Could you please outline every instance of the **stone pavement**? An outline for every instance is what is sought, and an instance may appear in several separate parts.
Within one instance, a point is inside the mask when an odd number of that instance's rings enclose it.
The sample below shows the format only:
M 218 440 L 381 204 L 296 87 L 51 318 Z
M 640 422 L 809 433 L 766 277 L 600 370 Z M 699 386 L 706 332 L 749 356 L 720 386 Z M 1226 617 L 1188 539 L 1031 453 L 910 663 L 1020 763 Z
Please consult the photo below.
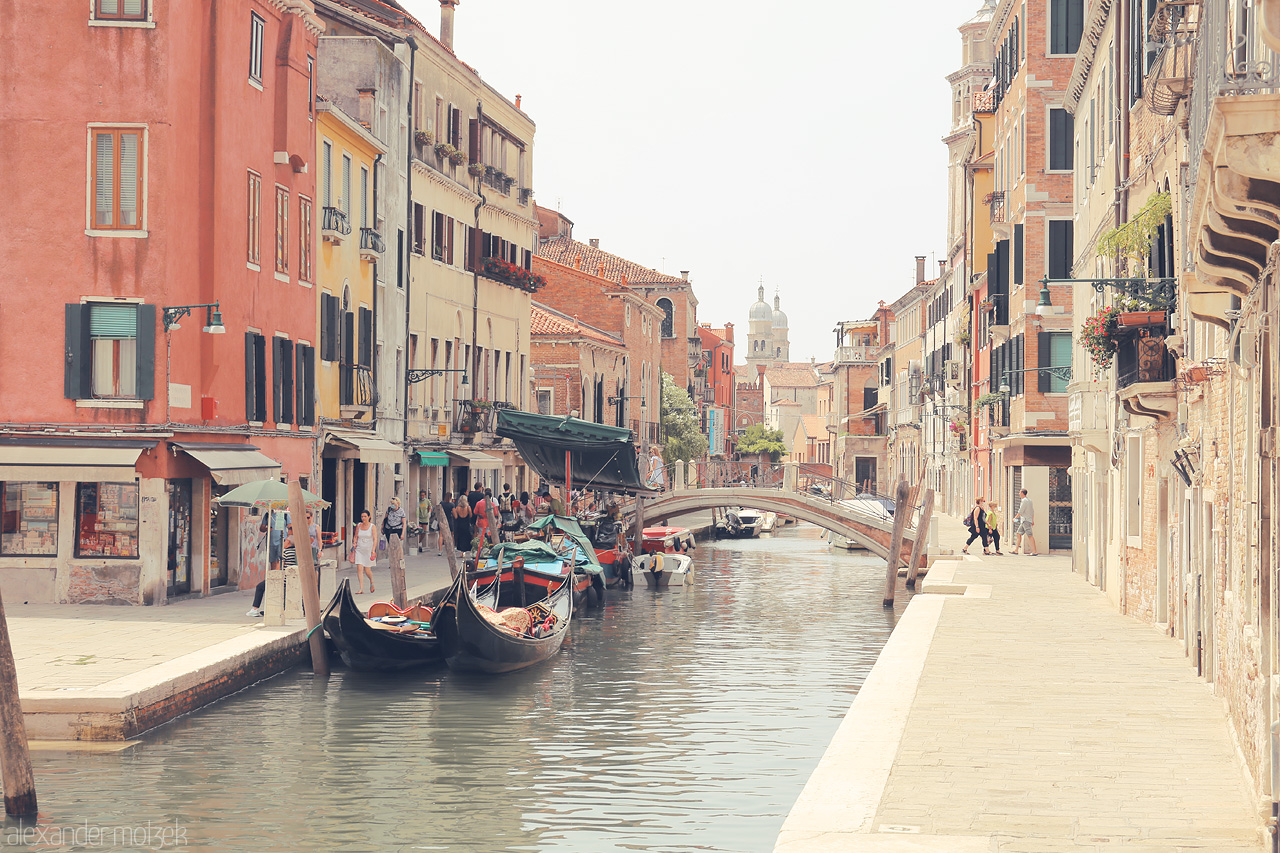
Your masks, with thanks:
M 251 589 L 180 601 L 166 606 L 132 607 L 97 605 L 32 605 L 4 602 L 29 737 L 57 739 L 117 739 L 129 736 L 271 675 L 301 660 L 305 623 L 300 620 L 278 627 L 265 626 L 262 619 L 245 616 L 253 598 Z M 432 553 L 407 557 L 406 578 L 411 598 L 448 585 L 449 575 L 445 559 Z M 390 573 L 384 561 L 375 571 L 376 593 L 356 597 L 362 607 L 391 597 Z M 354 570 L 342 569 L 337 578 L 354 577 Z
M 903 617 L 779 835 L 775 851 L 940 851 L 1008 853 L 1080 853 L 1084 851 L 1256 851 L 1265 849 L 1261 808 L 1229 733 L 1223 706 L 1186 660 L 1180 645 L 1150 626 L 1119 614 L 1096 589 L 1071 571 L 1067 556 L 1005 556 L 948 559 L 935 563 Z M 964 543 L 958 521 L 942 517 L 943 545 Z

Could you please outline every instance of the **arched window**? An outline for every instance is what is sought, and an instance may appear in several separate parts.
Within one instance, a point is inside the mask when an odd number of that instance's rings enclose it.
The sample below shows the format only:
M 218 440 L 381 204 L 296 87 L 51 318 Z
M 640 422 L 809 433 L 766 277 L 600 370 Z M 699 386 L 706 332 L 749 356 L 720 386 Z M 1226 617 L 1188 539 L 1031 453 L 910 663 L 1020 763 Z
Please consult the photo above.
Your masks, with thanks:
M 672 302 L 665 297 L 658 300 L 656 304 L 664 313 L 661 330 L 662 337 L 667 338 L 674 337 L 674 329 L 673 306 Z

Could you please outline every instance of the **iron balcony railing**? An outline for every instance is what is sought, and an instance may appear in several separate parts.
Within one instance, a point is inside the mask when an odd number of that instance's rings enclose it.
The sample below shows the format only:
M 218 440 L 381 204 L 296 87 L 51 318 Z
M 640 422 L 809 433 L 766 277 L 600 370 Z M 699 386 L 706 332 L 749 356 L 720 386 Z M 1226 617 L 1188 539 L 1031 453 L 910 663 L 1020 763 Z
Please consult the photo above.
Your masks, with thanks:
M 339 377 L 340 405 L 345 406 L 359 406 L 364 407 L 376 405 L 376 392 L 370 367 L 344 363 L 340 365 Z
M 1116 383 L 1119 390 L 1139 383 L 1170 382 L 1176 378 L 1177 370 L 1176 360 L 1165 344 L 1163 335 L 1157 334 L 1129 336 L 1119 342 L 1116 357 Z
M 385 244 L 382 236 L 375 228 L 361 227 L 361 241 L 360 246 L 361 250 L 372 251 L 381 254 L 385 252 Z
M 347 215 L 340 208 L 329 206 L 325 206 L 323 210 L 322 230 L 335 232 L 344 236 L 351 234 L 351 227 Z
M 1006 195 L 1004 191 L 994 191 L 987 196 L 986 200 L 990 208 L 990 222 L 993 224 L 1000 224 L 1006 222 Z
M 876 360 L 876 355 L 881 347 L 875 346 L 840 346 L 835 349 L 835 361 L 839 363 L 856 362 L 872 362 Z
M 661 423 L 643 421 L 632 419 L 629 425 L 634 437 L 635 441 L 640 442 L 646 440 L 651 444 L 661 444 L 665 438 Z

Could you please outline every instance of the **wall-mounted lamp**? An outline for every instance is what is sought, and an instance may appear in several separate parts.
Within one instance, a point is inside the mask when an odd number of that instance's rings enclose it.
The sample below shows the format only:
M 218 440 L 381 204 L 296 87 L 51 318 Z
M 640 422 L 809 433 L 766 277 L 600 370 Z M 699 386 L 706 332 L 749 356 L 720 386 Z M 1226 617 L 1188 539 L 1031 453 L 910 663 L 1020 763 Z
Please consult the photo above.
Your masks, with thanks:
M 1176 303 L 1176 278 L 1149 279 L 1143 278 L 1077 279 L 1050 279 L 1047 275 L 1042 278 L 1036 312 L 1039 316 L 1045 316 L 1051 313 L 1052 306 L 1049 284 L 1064 285 L 1089 284 L 1099 295 L 1107 288 L 1119 291 L 1127 296 L 1147 302 L 1154 310 L 1172 310 Z
M 411 369 L 407 371 L 407 380 L 409 384 L 415 384 L 424 381 L 428 378 L 451 373 L 462 373 L 461 386 L 468 386 L 467 374 L 466 369 Z
M 193 309 L 206 308 L 206 324 L 202 329 L 203 333 L 214 334 L 225 334 L 226 330 L 222 320 L 218 302 L 189 305 L 164 307 L 163 312 L 164 329 L 166 333 L 181 329 L 178 322 L 182 317 L 189 316 Z

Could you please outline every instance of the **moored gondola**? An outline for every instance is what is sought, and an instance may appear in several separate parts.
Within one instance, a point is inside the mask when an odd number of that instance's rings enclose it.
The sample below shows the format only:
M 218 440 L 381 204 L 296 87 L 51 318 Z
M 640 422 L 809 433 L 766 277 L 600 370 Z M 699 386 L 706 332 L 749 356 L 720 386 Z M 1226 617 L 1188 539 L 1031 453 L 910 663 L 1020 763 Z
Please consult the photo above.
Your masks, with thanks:
M 344 578 L 322 617 L 322 624 L 346 664 L 353 669 L 391 671 L 438 663 L 442 660 L 438 639 L 425 620 L 403 618 L 392 623 L 368 619 L 356 604 L 350 590 L 350 580 Z
M 449 596 L 437 611 L 435 628 L 446 664 L 453 670 L 500 673 L 516 671 L 548 659 L 559 651 L 568 632 L 573 610 L 572 584 L 561 580 L 545 599 L 522 608 L 508 608 L 496 611 L 476 599 L 480 592 L 465 571 L 454 584 Z M 493 583 L 484 591 L 491 594 Z

